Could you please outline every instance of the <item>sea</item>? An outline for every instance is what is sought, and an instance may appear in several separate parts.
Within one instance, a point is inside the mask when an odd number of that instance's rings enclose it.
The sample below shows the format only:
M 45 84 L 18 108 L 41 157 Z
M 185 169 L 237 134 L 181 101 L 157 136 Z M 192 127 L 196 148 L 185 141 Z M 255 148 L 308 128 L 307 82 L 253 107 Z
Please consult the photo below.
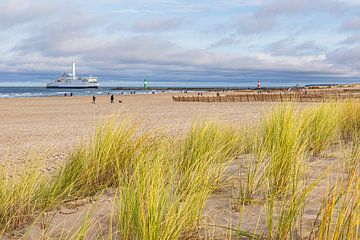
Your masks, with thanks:
M 115 90 L 111 87 L 100 87 L 96 89 L 55 89 L 43 87 L 0 87 L 0 98 L 20 98 L 43 97 L 56 97 L 63 96 L 72 94 L 72 96 L 83 96 L 104 95 L 117 94 L 121 94 L 125 95 L 134 93 L 137 94 L 149 94 L 163 92 L 165 91 L 160 90 Z
M 162 92 L 181 92 L 181 88 L 230 88 L 253 89 L 257 87 L 257 80 L 253 79 L 249 81 L 232 81 L 222 82 L 218 81 L 200 82 L 189 81 L 175 82 L 152 82 L 150 87 L 154 87 L 159 90 L 141 90 L 142 83 L 141 81 L 126 90 L 114 90 L 114 88 L 120 85 L 101 87 L 94 89 L 59 89 L 47 88 L 44 86 L 2 86 L 0 81 L 0 98 L 20 98 L 43 97 L 57 97 L 66 95 L 81 96 L 106 95 L 115 94 L 121 94 L 125 95 L 130 94 L 154 94 Z M 329 80 L 331 79 L 318 79 L 314 81 L 309 80 L 307 81 L 294 81 L 284 79 L 280 81 L 270 80 L 261 81 L 261 87 L 278 87 L 287 88 L 298 85 L 302 86 L 309 85 L 343 84 L 344 83 L 355 83 L 360 81 L 359 79 L 347 79 L 343 80 L 337 79 Z M 130 86 L 130 82 L 123 83 L 119 86 Z

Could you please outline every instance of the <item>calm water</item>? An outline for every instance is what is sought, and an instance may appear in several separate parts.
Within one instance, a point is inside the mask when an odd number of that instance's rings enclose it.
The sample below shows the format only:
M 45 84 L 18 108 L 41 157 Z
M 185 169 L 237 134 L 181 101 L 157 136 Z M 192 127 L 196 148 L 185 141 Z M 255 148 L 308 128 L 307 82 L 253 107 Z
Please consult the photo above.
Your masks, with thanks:
M 72 92 L 74 96 L 89 96 L 96 95 L 119 94 L 130 94 L 130 91 L 123 90 L 119 91 L 111 90 L 111 87 L 101 87 L 97 89 L 48 89 L 44 87 L 0 87 L 0 98 L 16 98 L 39 97 L 63 96 Z M 149 83 L 150 87 L 218 87 L 251 88 L 257 88 L 257 78 L 252 78 L 250 79 L 234 79 L 232 80 L 228 79 L 224 81 L 216 80 L 217 81 L 201 80 L 163 81 L 152 81 Z M 282 78 L 261 80 L 261 87 L 290 87 L 298 84 L 301 86 L 315 84 L 330 84 L 351 83 L 355 83 L 360 81 L 359 79 L 341 78 L 335 78 L 331 79 L 327 78 L 317 78 L 311 79 L 291 78 L 291 80 L 285 76 Z M 124 86 L 143 87 L 143 81 L 130 81 L 128 82 L 120 82 L 115 85 L 119 86 Z M 153 91 L 135 90 L 136 94 L 151 94 Z M 164 91 L 154 91 L 155 93 Z M 166 91 L 170 93 L 175 91 Z
M 117 91 L 113 90 L 109 87 L 101 87 L 97 89 L 48 89 L 44 87 L 0 87 L 0 98 L 17 98 L 40 97 L 46 97 L 65 96 L 65 92 L 68 96 L 71 92 L 75 96 L 87 96 L 98 95 L 119 94 L 130 94 L 130 91 Z M 136 94 L 151 94 L 153 91 L 135 90 Z M 154 91 L 155 93 L 160 91 Z

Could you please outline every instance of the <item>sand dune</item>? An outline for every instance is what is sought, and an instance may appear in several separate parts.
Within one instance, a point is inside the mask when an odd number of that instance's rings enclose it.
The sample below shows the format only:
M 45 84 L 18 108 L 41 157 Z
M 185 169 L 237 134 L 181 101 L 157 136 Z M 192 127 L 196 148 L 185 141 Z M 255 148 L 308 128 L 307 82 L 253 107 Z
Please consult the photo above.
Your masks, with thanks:
M 2 127 L 0 137 L 0 155 L 2 164 L 9 164 L 14 168 L 26 160 L 26 155 L 36 151 L 44 154 L 45 165 L 44 170 L 51 171 L 62 163 L 71 151 L 82 139 L 86 140 L 98 124 L 116 116 L 119 120 L 126 119 L 133 123 L 140 122 L 142 128 L 150 129 L 155 132 L 168 135 L 182 133 L 196 119 L 205 119 L 254 127 L 264 115 L 280 103 L 264 103 L 260 102 L 248 103 L 231 102 L 221 103 L 173 102 L 170 94 L 159 94 L 157 95 L 144 95 L 116 96 L 117 101 L 121 99 L 124 102 L 111 104 L 107 96 L 98 97 L 95 105 L 91 103 L 91 97 L 11 99 L 0 99 L 0 123 Z M 242 155 L 228 166 L 222 186 L 210 196 L 207 200 L 203 215 L 208 229 L 207 234 L 213 239 L 229 239 L 229 228 L 236 229 L 242 219 L 241 228 L 253 232 L 262 231 L 266 225 L 265 209 L 263 200 L 244 206 L 243 210 L 237 209 L 234 205 L 234 194 L 239 184 L 239 173 L 246 174 L 246 163 L 247 155 Z M 105 226 L 109 226 L 111 204 L 114 194 L 108 189 L 100 198 L 93 202 L 91 198 L 68 203 L 47 214 L 47 218 L 51 219 L 50 235 L 57 236 L 65 229 L 70 232 L 74 231 L 81 226 L 83 218 L 90 209 L 94 208 L 93 216 L 101 227 L 90 231 L 108 231 Z M 307 180 L 314 181 L 329 165 L 334 164 L 328 175 L 312 192 L 304 212 L 304 231 L 309 231 L 316 217 L 322 198 L 328 189 L 329 183 L 334 183 L 341 165 L 339 154 L 336 148 L 315 159 L 310 159 Z M 37 239 L 41 231 L 41 224 L 36 224 L 29 232 L 29 239 Z M 28 229 L 19 229 L 19 237 Z M 301 108 L 309 104 L 299 104 L 295 105 Z M 337 174 L 331 174 L 336 170 Z M 242 213 L 244 218 L 240 219 Z

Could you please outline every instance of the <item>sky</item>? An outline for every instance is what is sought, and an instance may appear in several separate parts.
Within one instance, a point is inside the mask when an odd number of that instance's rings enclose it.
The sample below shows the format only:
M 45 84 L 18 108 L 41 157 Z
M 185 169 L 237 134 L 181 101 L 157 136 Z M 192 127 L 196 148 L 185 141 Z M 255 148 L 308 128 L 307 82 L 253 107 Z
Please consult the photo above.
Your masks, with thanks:
M 105 85 L 128 85 L 148 79 L 159 84 L 169 85 L 181 82 L 188 85 L 220 83 L 234 85 L 240 85 L 256 79 L 281 83 L 313 83 L 331 81 L 360 81 L 360 0 L 196 0 L 19 0 L 0 0 L 0 85 L 27 85 L 44 83 L 57 77 L 63 72 L 71 72 L 71 61 L 77 62 L 79 74 L 96 74 Z

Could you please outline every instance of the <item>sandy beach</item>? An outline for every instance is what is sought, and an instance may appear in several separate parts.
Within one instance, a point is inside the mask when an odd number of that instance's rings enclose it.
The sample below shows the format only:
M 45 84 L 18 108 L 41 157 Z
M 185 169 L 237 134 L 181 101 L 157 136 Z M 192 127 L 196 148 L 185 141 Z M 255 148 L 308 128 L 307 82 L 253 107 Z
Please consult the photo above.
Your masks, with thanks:
M 91 97 L 60 97 L 34 98 L 0 99 L 0 123 L 1 127 L 0 142 L 0 159 L 11 164 L 18 164 L 23 161 L 27 153 L 34 151 L 49 151 L 46 156 L 46 168 L 50 169 L 60 163 L 82 138 L 92 133 L 96 126 L 110 118 L 116 117 L 134 122 L 140 122 L 143 127 L 175 134 L 182 131 L 197 119 L 214 120 L 224 122 L 250 125 L 258 121 L 265 112 L 269 110 L 269 106 L 273 106 L 277 103 L 196 103 L 192 102 L 184 103 L 172 101 L 171 94 L 158 94 L 154 95 L 122 95 L 116 96 L 114 104 L 110 104 L 109 96 L 98 96 L 95 104 L 91 104 Z
M 236 126 L 256 127 L 265 115 L 280 103 L 269 102 L 173 102 L 170 94 L 157 94 L 153 95 L 123 95 L 115 96 L 115 103 L 111 104 L 109 96 L 98 96 L 95 105 L 91 103 L 91 97 L 61 97 L 37 98 L 0 99 L 0 122 L 1 126 L 0 143 L 0 158 L 2 164 L 14 169 L 31 159 L 31 153 L 35 152 L 37 157 L 41 153 L 45 163 L 43 168 L 46 172 L 50 173 L 64 162 L 71 151 L 83 140 L 88 140 L 96 127 L 110 119 L 116 117 L 117 121 L 125 120 L 131 123 L 140 123 L 140 129 L 145 129 L 168 136 L 182 134 L 194 120 L 211 120 Z M 255 232 L 264 230 L 266 225 L 264 202 L 253 203 L 248 205 L 244 205 L 242 210 L 234 206 L 234 192 L 239 191 L 239 173 L 243 178 L 246 174 L 246 166 L 249 156 L 241 155 L 227 167 L 222 186 L 207 199 L 203 215 L 208 225 L 210 237 L 217 239 L 229 239 L 229 232 L 220 227 L 237 228 L 241 221 L 241 228 Z M 95 205 L 94 218 L 104 230 L 108 226 L 113 194 L 111 190 L 106 192 L 94 202 L 92 198 L 87 198 L 65 204 L 48 214 L 53 215 L 50 235 L 57 236 L 65 229 L 70 232 L 81 227 L 82 221 L 88 211 Z M 321 156 L 313 157 L 307 160 L 309 164 L 305 178 L 309 181 L 316 181 L 318 176 L 329 166 L 333 165 L 329 173 L 314 190 L 311 194 L 303 215 L 305 231 L 308 235 L 312 224 L 315 220 L 323 197 L 328 189 L 329 183 L 334 184 L 338 174 L 331 174 L 337 169 L 341 169 L 341 154 L 336 147 L 324 152 Z M 37 224 L 29 233 L 29 239 L 37 239 L 41 232 L 41 224 Z M 27 229 L 19 229 L 11 239 L 21 237 Z M 293 103 L 298 108 L 318 103 Z M 244 219 L 239 218 L 241 210 L 244 214 Z

